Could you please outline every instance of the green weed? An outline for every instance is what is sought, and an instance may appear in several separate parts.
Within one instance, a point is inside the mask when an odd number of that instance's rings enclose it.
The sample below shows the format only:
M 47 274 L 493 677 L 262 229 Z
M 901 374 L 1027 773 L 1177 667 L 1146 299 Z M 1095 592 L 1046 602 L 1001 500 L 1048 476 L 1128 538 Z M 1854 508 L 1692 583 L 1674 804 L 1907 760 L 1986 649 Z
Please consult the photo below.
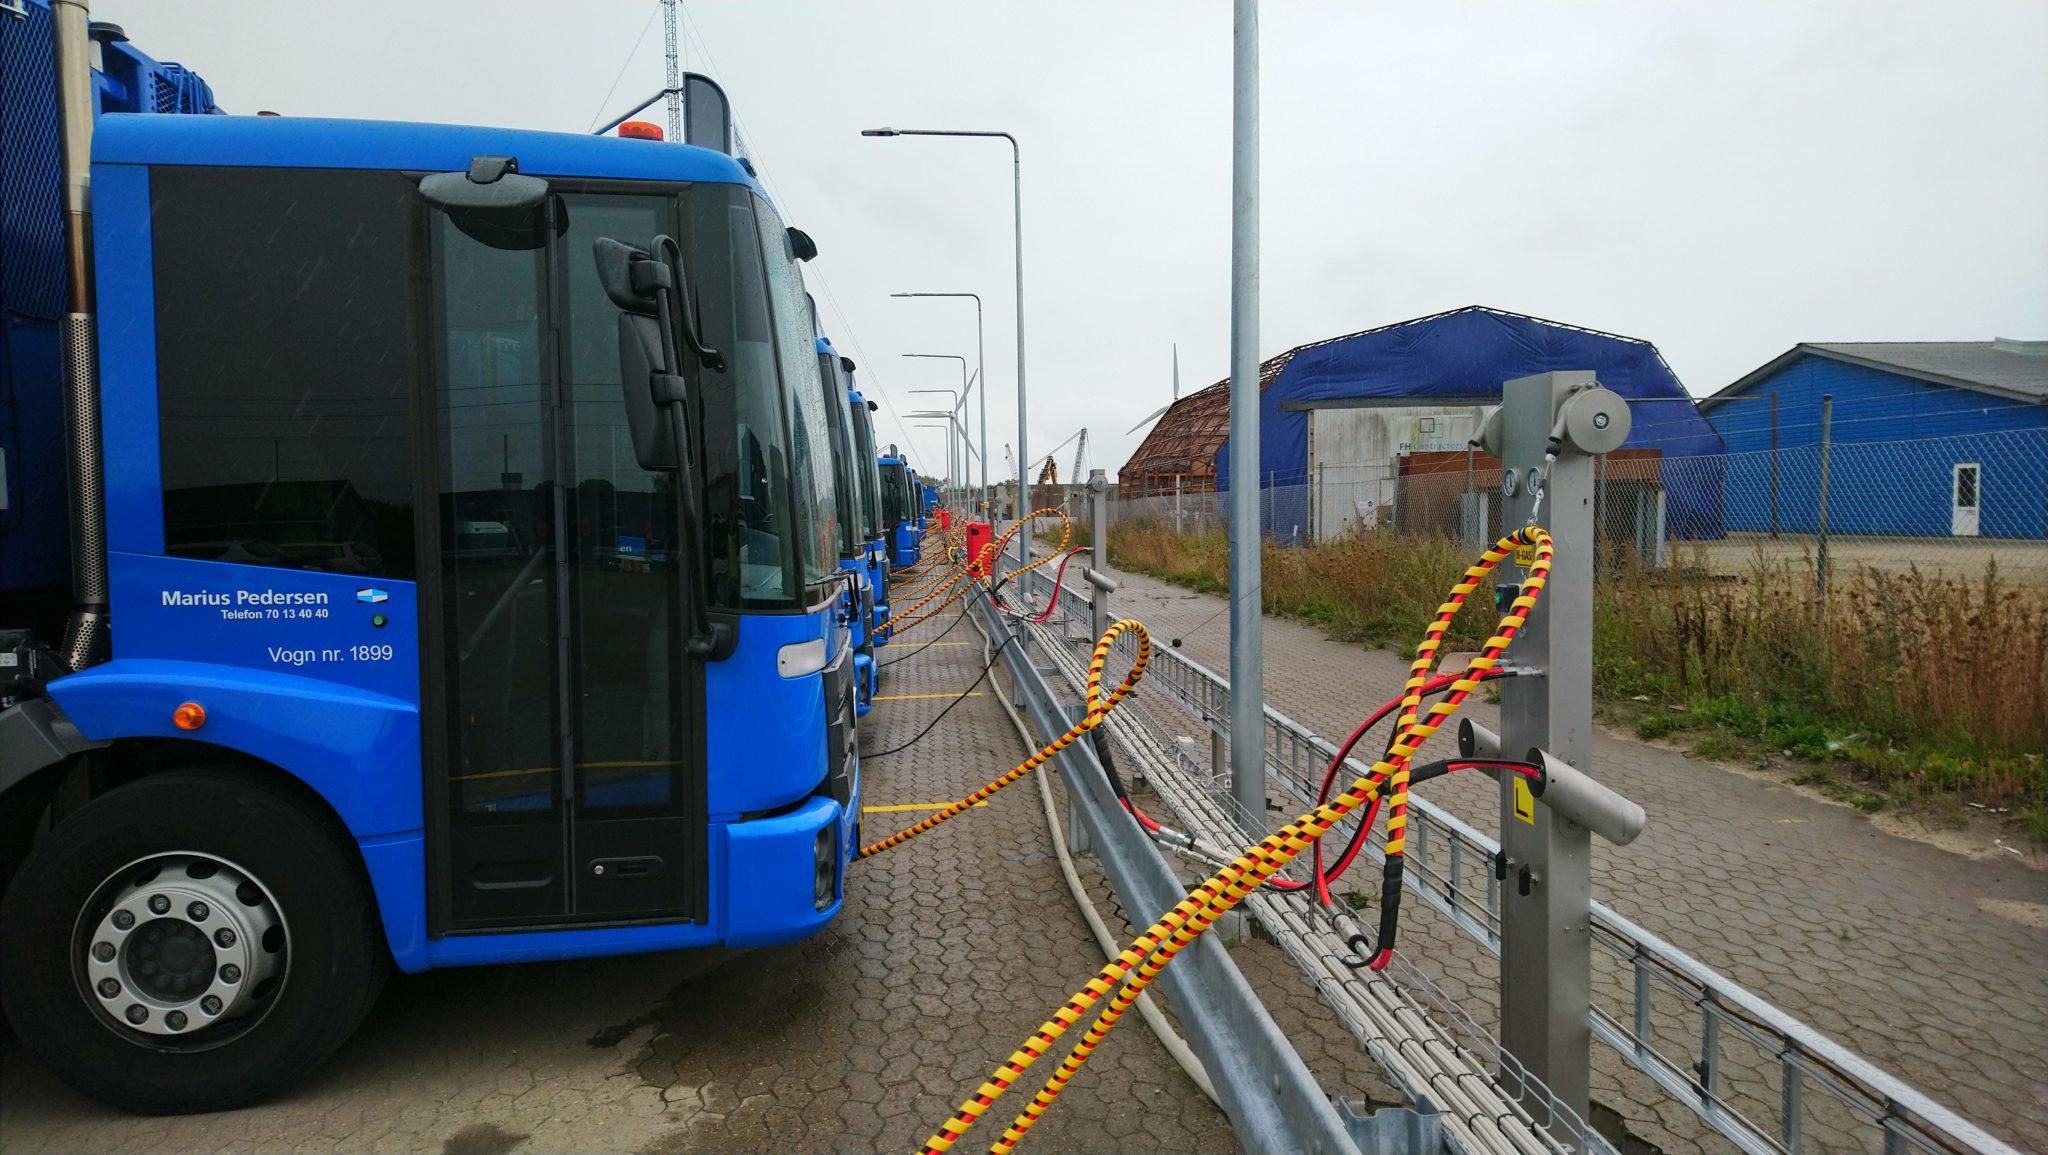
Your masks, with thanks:
M 1674 546 L 1668 570 L 1648 570 L 1625 552 L 1604 559 L 1594 591 L 1594 678 L 1596 696 L 1610 701 L 1643 700 L 1633 725 L 1646 738 L 1700 729 L 1694 750 L 1722 758 L 1754 745 L 1813 761 L 1819 781 L 1838 785 L 1837 765 L 1856 777 L 1843 799 L 1868 809 L 1886 804 L 1886 797 L 1952 794 L 2014 812 L 2034 837 L 2048 842 L 2048 587 L 2015 585 L 1989 566 L 1977 580 L 1839 566 L 1827 592 L 1817 590 L 1806 565 L 1761 559 L 1742 575 L 1713 575 L 1682 546 Z M 1444 537 L 1368 534 L 1296 549 L 1267 544 L 1262 554 L 1266 610 L 1317 624 L 1333 637 L 1376 644 L 1412 642 L 1469 561 L 1465 548 Z M 1179 534 L 1154 523 L 1112 525 L 1109 544 L 1116 564 L 1203 592 L 1226 593 L 1229 541 L 1222 532 Z M 1480 590 L 1445 635 L 1445 649 L 1475 648 L 1493 626 L 1491 590 Z

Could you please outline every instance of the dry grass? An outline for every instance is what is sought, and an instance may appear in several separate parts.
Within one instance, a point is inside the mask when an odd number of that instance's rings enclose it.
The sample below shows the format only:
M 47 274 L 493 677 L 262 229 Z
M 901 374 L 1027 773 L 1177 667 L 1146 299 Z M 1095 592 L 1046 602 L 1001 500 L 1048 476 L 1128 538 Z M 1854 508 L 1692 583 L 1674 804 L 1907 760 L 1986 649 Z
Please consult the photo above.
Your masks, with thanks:
M 1842 567 L 1824 596 L 1804 566 L 1762 559 L 1739 577 L 1709 576 L 1687 564 L 1682 552 L 1671 572 L 1643 570 L 1627 553 L 1606 560 L 1595 588 L 1595 689 L 1604 699 L 1652 701 L 1659 713 L 1644 722 L 1645 737 L 1677 730 L 1707 730 L 1701 741 L 1718 749 L 1735 739 L 1839 766 L 1860 781 L 1902 794 L 1960 793 L 1989 805 L 2015 808 L 2030 829 L 2048 830 L 2048 590 L 2001 580 L 1994 562 L 1972 581 L 1919 572 Z M 1412 639 L 1469 560 L 1466 549 L 1446 539 L 1371 535 L 1299 548 L 1264 546 L 1266 611 L 1322 623 L 1334 637 L 1378 643 Z M 1154 525 L 1115 525 L 1110 544 L 1116 564 L 1210 593 L 1226 589 L 1228 544 L 1222 533 L 1179 535 Z M 1464 646 L 1483 640 L 1490 613 L 1462 614 L 1451 641 Z

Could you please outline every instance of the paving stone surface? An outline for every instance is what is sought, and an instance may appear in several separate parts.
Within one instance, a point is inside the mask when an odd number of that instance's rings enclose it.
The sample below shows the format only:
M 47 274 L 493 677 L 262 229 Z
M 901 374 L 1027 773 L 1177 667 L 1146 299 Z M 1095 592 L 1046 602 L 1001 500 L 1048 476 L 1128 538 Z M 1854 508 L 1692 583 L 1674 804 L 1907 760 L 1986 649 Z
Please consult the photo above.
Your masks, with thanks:
M 1617 849 L 1595 839 L 1594 893 L 1612 908 L 2023 1150 L 2048 1150 L 2048 931 L 1986 910 L 2043 910 L 2048 901 L 2048 875 L 2016 861 L 1974 859 L 1880 831 L 1859 811 L 1620 735 L 1596 734 L 1593 774 L 1646 807 L 1650 826 L 1632 846 Z M 1366 711 L 1399 692 L 1408 658 L 1329 640 L 1311 626 L 1267 617 L 1264 642 L 1266 691 L 1270 705 L 1325 736 L 1346 734 Z M 1222 675 L 1229 668 L 1226 602 L 1119 571 L 1114 614 L 1141 618 L 1162 646 L 1179 637 L 1183 653 Z M 1497 1027 L 1498 962 L 1421 902 L 1404 904 L 1403 948 L 1490 1030 Z M 1727 1142 L 1597 1043 L 1592 1097 L 1622 1117 L 1631 1133 L 1668 1152 L 1726 1150 Z M 1490 835 L 1499 831 L 1497 788 L 1485 778 L 1455 774 L 1418 792 Z M 1873 1142 L 1809 1087 L 1806 1096 L 1810 1149 L 1859 1150 Z M 1773 1062 L 1731 1040 L 1723 1075 L 1769 1097 L 1776 1120 Z M 1596 991 L 1626 1006 L 1622 973 L 1596 960 Z M 1481 723 L 1497 723 L 1497 709 L 1474 698 L 1465 707 Z M 1697 1040 L 1659 1038 L 1681 1056 Z M 1158 717 L 1175 710 L 1163 702 L 1150 706 Z M 1448 735 L 1430 746 L 1453 749 Z
M 368 1021 L 334 1060 L 308 1080 L 261 1104 L 231 1113 L 151 1119 L 125 1116 L 61 1085 L 10 1037 L 0 1032 L 0 1151 L 420 1151 L 475 1155 L 552 1151 L 873 1151 L 914 1149 L 1100 962 L 1101 956 L 1060 876 L 1035 788 L 1026 780 L 946 826 L 852 869 L 845 912 L 823 932 L 801 943 L 737 953 L 688 953 L 397 975 Z M 1110 1038 L 1028 1141 L 1026 1151 L 1238 1151 L 1229 1125 L 1135 1020 Z M 985 685 L 913 747 L 863 765 L 868 805 L 945 802 L 979 786 L 1021 757 L 1015 732 Z M 862 748 L 875 753 L 909 740 L 982 670 L 979 634 L 962 624 L 937 644 L 885 671 L 884 700 L 863 723 Z M 1268 959 L 1265 981 L 1305 1024 L 1313 1011 Z M 985 1144 L 1037 1084 L 1011 1094 L 974 1136 Z M 868 841 L 918 819 L 918 813 L 866 814 Z M 945 630 L 945 617 L 881 652 L 887 662 Z

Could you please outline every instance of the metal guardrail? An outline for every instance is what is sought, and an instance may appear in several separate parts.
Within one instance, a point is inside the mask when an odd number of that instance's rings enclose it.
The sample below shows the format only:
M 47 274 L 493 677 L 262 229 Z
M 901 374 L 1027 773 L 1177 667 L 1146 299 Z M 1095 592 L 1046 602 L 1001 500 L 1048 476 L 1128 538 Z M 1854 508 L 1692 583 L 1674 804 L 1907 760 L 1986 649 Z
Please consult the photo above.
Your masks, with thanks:
M 1589 1020 L 1594 1035 L 1748 1155 L 1798 1155 L 1813 1141 L 1834 1149 L 1951 1155 L 2019 1155 L 2014 1148 L 1803 1022 L 1596 901 L 1591 908 L 1596 971 Z M 1460 930 L 1495 954 L 1500 952 L 1500 885 L 1492 869 L 1499 842 L 1417 795 L 1410 798 L 1405 885 Z M 1229 687 L 1223 678 L 1174 649 L 1157 648 L 1145 682 L 1215 739 L 1229 736 Z M 1264 739 L 1269 779 L 1305 804 L 1312 802 L 1336 746 L 1268 705 Z M 1087 594 L 1069 585 L 1060 602 L 1065 620 L 1087 629 Z M 1492 1036 L 1474 1027 L 1466 1043 L 1483 1053 Z M 1050 576 L 1032 574 L 1040 605 L 1050 593 Z M 1383 836 L 1375 833 L 1367 848 L 1375 861 L 1384 861 Z M 1349 835 L 1349 823 L 1327 836 L 1333 843 Z M 1352 758 L 1346 764 L 1355 776 L 1370 767 Z M 1118 646 L 1126 661 L 1134 655 L 1134 644 Z
M 1248 1150 L 1294 1151 L 1319 1155 L 1361 1155 L 1345 1123 L 1215 937 L 1204 935 L 1159 976 L 1192 1047 L 1209 1073 L 1232 1124 Z M 1154 845 L 1138 836 L 1122 812 L 1090 742 L 1072 742 L 1055 759 L 1071 805 L 1118 896 L 1136 920 L 1149 924 L 1177 904 L 1187 893 Z M 1019 704 L 1042 736 L 1058 735 L 1072 725 L 1068 706 L 1058 700 L 1021 645 L 1003 644 L 1002 651 Z M 983 598 L 972 599 L 994 638 L 1010 633 L 1012 626 Z
M 1450 1150 L 1469 1153 L 1504 1152 L 1520 1155 L 1583 1151 L 1611 1153 L 1611 1148 L 1581 1120 L 1564 1109 L 1445 994 L 1398 951 L 1391 971 L 1374 973 L 1349 956 L 1348 937 L 1363 930 L 1346 912 L 1324 911 L 1269 891 L 1258 891 L 1241 905 L 1311 982 L 1335 1016 L 1426 1117 L 1434 1117 Z M 1129 773 L 1142 774 L 1189 832 L 1221 849 L 1243 841 L 1228 795 L 1133 698 L 1103 726 Z M 1038 635 L 1056 673 L 1077 693 L 1086 678 L 1085 640 L 1040 629 Z M 1506 1069 L 1528 1079 L 1530 1108 L 1507 1097 L 1495 1075 Z M 1412 1141 L 1382 1137 L 1381 1152 L 1413 1151 Z M 1123 823 L 1126 833 L 1136 833 L 1136 824 Z

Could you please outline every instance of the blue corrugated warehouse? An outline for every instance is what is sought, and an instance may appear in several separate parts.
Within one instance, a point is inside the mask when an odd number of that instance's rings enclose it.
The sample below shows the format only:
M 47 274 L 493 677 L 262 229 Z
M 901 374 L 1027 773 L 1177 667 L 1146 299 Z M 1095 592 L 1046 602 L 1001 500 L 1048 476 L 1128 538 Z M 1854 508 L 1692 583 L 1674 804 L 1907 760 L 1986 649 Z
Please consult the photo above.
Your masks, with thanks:
M 1730 531 L 1765 531 L 1775 527 L 1790 533 L 1817 529 L 1822 397 L 1831 396 L 1828 527 L 1833 533 L 2040 539 L 2048 535 L 2048 341 L 1999 340 L 1982 342 L 1802 343 L 1701 402 L 1700 407 L 1723 437 L 1729 451 L 1725 516 Z
M 1301 346 L 1265 363 L 1261 404 L 1261 487 L 1293 491 L 1268 503 L 1267 532 L 1286 535 L 1294 524 L 1320 520 L 1323 533 L 1353 516 L 1353 496 L 1336 479 L 1347 467 L 1429 452 L 1462 452 L 1484 407 L 1499 403 L 1503 381 L 1550 371 L 1591 370 L 1604 385 L 1630 400 L 1635 424 L 1624 450 L 1649 452 L 1660 458 L 1708 458 L 1682 469 L 1662 469 L 1669 533 L 1680 538 L 1719 537 L 1721 490 L 1717 461 L 1722 441 L 1652 343 L 1488 307 L 1472 306 Z M 1228 440 L 1214 453 L 1217 489 L 1228 489 Z M 1311 489 L 1323 493 L 1321 517 L 1309 511 Z

